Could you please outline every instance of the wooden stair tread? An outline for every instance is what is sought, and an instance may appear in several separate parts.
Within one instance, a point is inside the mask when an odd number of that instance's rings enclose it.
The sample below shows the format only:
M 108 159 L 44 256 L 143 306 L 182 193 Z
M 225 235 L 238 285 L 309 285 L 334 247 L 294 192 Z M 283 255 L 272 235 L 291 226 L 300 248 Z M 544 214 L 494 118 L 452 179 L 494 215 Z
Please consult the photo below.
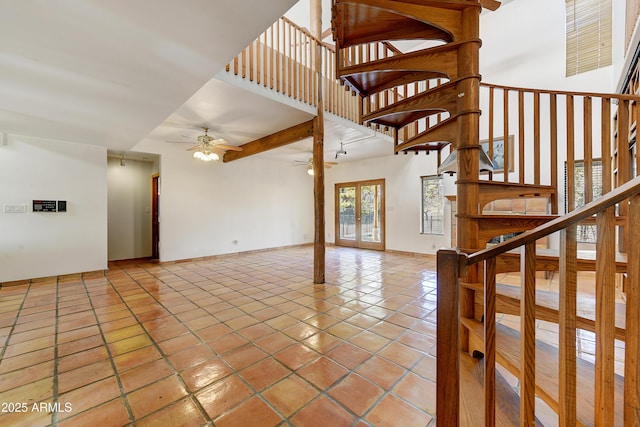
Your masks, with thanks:
M 399 51 L 392 56 L 351 65 L 337 66 L 337 76 L 348 82 L 363 96 L 368 96 L 382 91 L 413 82 L 440 78 L 453 79 L 457 78 L 457 49 L 467 43 L 455 42 L 428 48 L 404 53 Z
M 367 43 L 382 41 L 405 40 L 426 40 L 433 39 L 448 42 L 454 41 L 452 35 L 446 31 L 415 19 L 384 9 L 363 4 L 353 4 L 337 1 L 332 11 L 332 28 L 337 47 L 340 49 Z M 381 28 L 381 23 L 384 23 L 384 28 Z M 402 2 L 393 2 L 401 5 Z
M 472 358 L 468 353 L 460 352 L 460 409 L 460 425 L 472 427 L 483 424 L 484 416 L 484 399 L 479 397 L 484 395 L 484 370 L 483 361 Z M 506 426 L 519 425 L 519 397 L 517 393 L 500 373 L 496 371 L 496 426 Z
M 558 321 L 559 294 L 556 292 L 540 290 L 536 290 L 536 318 L 542 320 L 557 323 Z M 497 312 L 515 315 L 519 315 L 520 297 L 520 287 L 501 284 L 496 285 L 497 299 L 497 304 L 496 308 Z M 577 328 L 588 330 L 595 333 L 596 302 L 594 297 L 589 296 L 582 294 L 578 294 L 577 299 Z M 621 303 L 616 303 L 615 314 L 616 317 L 615 322 L 616 327 L 615 338 L 621 340 L 625 340 L 625 304 Z
M 536 271 L 559 271 L 559 250 L 555 249 L 536 248 Z M 497 266 L 496 271 L 499 273 L 520 271 L 520 252 L 516 249 L 498 256 Z M 585 250 L 577 250 L 577 271 L 595 271 L 596 259 L 596 255 L 595 251 Z M 616 253 L 616 271 L 624 274 L 627 270 L 627 254 L 623 253 Z
M 558 404 L 559 370 L 558 366 L 559 354 L 558 348 L 536 339 L 536 394 L 553 410 L 558 411 Z M 593 425 L 593 409 L 595 368 L 593 364 L 577 357 L 577 388 L 578 392 L 577 407 L 577 419 L 585 425 Z M 519 377 L 520 357 L 520 345 L 519 332 L 498 323 L 496 330 L 496 361 L 514 375 Z M 623 413 L 623 377 L 615 375 L 615 409 L 616 425 L 622 425 Z M 471 319 L 462 319 L 462 323 L 475 335 L 483 338 L 484 334 L 483 324 Z
M 363 122 L 371 122 L 398 129 L 407 125 L 419 119 L 445 111 L 454 116 L 457 112 L 457 85 L 461 79 L 457 79 L 439 85 L 419 93 L 403 99 L 378 109 L 362 116 Z
M 394 151 L 397 153 L 408 149 L 419 150 L 421 149 L 420 145 L 425 145 L 424 149 L 432 149 L 429 147 L 435 147 L 439 150 L 449 144 L 454 142 L 456 140 L 457 132 L 457 116 L 452 116 L 434 125 L 403 142 L 394 147 Z

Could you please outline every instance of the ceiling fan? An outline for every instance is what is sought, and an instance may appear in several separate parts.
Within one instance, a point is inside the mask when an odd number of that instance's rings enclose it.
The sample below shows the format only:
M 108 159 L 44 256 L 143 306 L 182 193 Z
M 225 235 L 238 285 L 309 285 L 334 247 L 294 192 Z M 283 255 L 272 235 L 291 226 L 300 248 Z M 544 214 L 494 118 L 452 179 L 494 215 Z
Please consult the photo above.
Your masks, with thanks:
M 294 161 L 298 164 L 291 165 L 294 166 L 307 166 L 307 173 L 310 175 L 314 175 L 313 161 L 313 157 L 310 157 L 307 161 L 297 160 Z M 334 166 L 339 164 L 336 162 L 324 162 L 324 167 L 327 168 L 331 168 L 331 166 Z
M 220 157 L 218 152 L 230 150 L 231 151 L 242 151 L 243 148 L 226 144 L 227 141 L 221 138 L 216 138 L 208 134 L 209 128 L 207 127 L 202 127 L 204 134 L 197 137 L 198 144 L 194 145 L 186 150 L 189 151 L 194 151 L 194 158 L 206 161 L 218 160 Z

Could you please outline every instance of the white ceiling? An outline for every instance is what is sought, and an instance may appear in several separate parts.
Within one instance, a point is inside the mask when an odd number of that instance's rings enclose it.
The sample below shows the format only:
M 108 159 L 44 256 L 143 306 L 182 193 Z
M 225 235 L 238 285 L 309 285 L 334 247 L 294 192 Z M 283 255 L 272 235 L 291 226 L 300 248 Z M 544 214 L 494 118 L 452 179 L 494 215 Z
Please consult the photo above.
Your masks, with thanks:
M 145 137 L 203 86 L 231 59 L 294 4 L 297 0 L 272 0 L 261 2 L 250 0 L 182 0 L 178 1 L 130 0 L 91 0 L 29 1 L 0 0 L 0 131 L 32 136 L 105 146 L 111 150 L 128 150 Z

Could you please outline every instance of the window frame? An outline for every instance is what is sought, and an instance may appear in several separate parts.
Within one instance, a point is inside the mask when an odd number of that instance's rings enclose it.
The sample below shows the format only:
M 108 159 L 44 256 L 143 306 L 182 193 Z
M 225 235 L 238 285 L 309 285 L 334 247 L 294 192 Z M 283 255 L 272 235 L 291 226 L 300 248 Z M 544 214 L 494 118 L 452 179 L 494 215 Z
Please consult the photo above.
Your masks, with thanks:
M 445 235 L 445 207 L 444 186 L 443 177 L 440 175 L 429 175 L 425 176 L 421 176 L 421 207 L 420 234 L 429 235 Z M 439 182 L 439 198 L 440 202 L 439 213 L 436 217 L 436 220 L 439 215 L 441 227 L 434 231 L 433 222 L 433 216 L 428 230 L 426 226 L 425 228 L 427 215 L 425 203 L 425 181 L 433 182 Z M 429 200 L 435 200 L 434 198 Z

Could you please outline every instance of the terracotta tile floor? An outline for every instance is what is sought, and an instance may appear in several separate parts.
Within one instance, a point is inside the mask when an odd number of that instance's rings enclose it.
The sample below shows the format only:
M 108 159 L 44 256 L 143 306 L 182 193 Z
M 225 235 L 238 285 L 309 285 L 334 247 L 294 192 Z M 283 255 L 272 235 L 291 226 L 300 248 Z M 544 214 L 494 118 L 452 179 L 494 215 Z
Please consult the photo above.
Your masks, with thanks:
M 341 248 L 327 248 L 325 285 L 312 285 L 312 247 L 304 247 L 169 264 L 155 264 L 138 261 L 112 263 L 107 275 L 77 275 L 37 280 L 0 289 L 0 426 L 119 426 L 123 425 L 186 426 L 423 426 L 435 424 L 435 258 Z

